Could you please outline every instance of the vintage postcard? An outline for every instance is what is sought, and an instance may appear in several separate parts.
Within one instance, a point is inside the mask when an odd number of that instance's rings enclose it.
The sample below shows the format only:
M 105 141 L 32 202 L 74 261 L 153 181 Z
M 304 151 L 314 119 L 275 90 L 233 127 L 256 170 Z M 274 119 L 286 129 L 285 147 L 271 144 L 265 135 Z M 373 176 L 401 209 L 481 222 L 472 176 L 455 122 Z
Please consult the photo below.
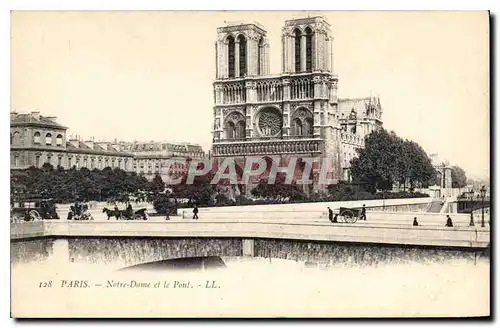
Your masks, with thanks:
M 367 318 L 490 317 L 490 307 L 490 17 L 487 11 L 320 11 L 316 12 L 258 11 L 12 11 L 11 18 L 10 198 L 11 316 L 17 318 Z

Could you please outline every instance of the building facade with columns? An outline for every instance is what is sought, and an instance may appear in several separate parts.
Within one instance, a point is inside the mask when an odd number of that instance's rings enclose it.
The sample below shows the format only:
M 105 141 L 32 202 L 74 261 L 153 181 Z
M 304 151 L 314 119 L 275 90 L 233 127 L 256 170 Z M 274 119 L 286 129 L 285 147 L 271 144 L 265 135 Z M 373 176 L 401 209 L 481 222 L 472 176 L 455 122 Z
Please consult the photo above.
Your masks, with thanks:
M 264 27 L 257 23 L 232 23 L 217 29 L 216 54 L 216 75 L 214 83 L 213 132 L 212 154 L 214 158 L 234 157 L 238 161 L 250 156 L 269 156 L 280 158 L 280 165 L 285 165 L 290 157 L 328 157 L 334 161 L 334 179 L 348 179 L 349 160 L 356 155 L 356 149 L 364 146 L 364 137 L 372 131 L 382 126 L 380 99 L 372 97 L 353 99 L 339 99 L 337 94 L 338 78 L 333 72 L 332 61 L 332 46 L 333 38 L 330 24 L 322 17 L 310 17 L 285 21 L 282 31 L 282 65 L 280 74 L 270 76 L 268 35 Z M 317 166 L 313 166 L 313 180 L 318 176 Z
M 204 156 L 202 148 L 198 145 L 182 143 L 178 144 L 152 141 L 148 142 L 108 142 L 89 140 L 82 140 L 75 136 L 66 135 L 68 128 L 58 123 L 55 117 L 42 116 L 39 111 L 25 114 L 11 112 L 10 121 L 11 169 L 25 169 L 32 166 L 41 167 L 45 163 L 49 163 L 55 167 L 59 166 L 65 169 L 75 167 L 79 169 L 84 167 L 90 169 L 119 168 L 128 172 L 135 172 L 149 179 L 153 178 L 155 174 L 176 175 L 187 168 L 178 165 L 170 167 L 167 172 L 162 172 L 161 168 L 167 159 L 176 159 L 199 158 Z

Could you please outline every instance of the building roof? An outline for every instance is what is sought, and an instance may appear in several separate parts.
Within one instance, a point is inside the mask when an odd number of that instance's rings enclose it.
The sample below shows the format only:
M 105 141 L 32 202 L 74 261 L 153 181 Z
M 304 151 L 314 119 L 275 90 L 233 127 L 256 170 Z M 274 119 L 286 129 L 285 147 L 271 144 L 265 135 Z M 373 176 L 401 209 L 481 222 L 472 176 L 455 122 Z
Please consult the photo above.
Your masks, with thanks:
M 311 24 L 320 21 L 327 24 L 329 27 L 330 25 L 328 21 L 325 17 L 318 15 L 319 16 L 306 17 L 302 17 L 289 19 L 285 21 L 285 26 L 292 26 L 300 24 Z
M 160 151 L 165 150 L 183 152 L 204 152 L 201 146 L 196 144 L 182 143 L 177 143 L 154 141 L 148 142 L 134 142 L 129 145 L 130 151 Z
M 73 153 L 97 154 L 101 155 L 124 156 L 133 156 L 132 154 L 126 151 L 118 151 L 109 145 L 108 147 L 104 148 L 103 146 L 96 143 L 93 144 L 93 148 L 88 146 L 84 142 L 80 141 L 68 141 L 66 144 L 66 148 L 68 152 Z
M 47 127 L 59 129 L 63 130 L 67 130 L 68 128 L 56 122 L 56 117 L 43 116 L 38 113 L 40 112 L 33 112 L 26 114 L 27 113 L 22 114 L 14 112 L 11 112 L 10 118 L 10 122 L 11 126 L 24 125 L 30 125 Z
M 361 98 L 350 98 L 338 99 L 338 108 L 342 119 L 343 118 L 348 118 L 352 112 L 356 113 L 357 118 L 364 118 L 368 117 L 368 108 L 374 110 L 374 114 L 379 114 L 374 117 L 381 119 L 381 113 L 382 111 L 380 103 L 380 99 L 377 97 L 363 97 Z

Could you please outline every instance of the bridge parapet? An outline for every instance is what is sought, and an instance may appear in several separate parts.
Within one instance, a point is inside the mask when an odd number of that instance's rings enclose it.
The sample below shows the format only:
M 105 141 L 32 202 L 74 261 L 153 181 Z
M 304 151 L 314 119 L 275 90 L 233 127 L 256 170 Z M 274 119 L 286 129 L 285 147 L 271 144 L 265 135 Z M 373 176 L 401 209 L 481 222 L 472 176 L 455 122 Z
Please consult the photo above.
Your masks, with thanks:
M 62 222 L 25 223 L 11 224 L 11 240 L 41 237 L 69 238 L 74 237 L 97 237 L 130 238 L 155 237 L 186 238 L 265 238 L 299 240 L 339 242 L 408 245 L 460 247 L 487 247 L 490 242 L 490 235 L 489 228 L 471 227 L 463 227 L 441 228 L 420 226 L 416 227 L 372 226 L 341 224 L 333 225 L 326 222 L 322 224 L 231 221 L 221 222 L 199 222 L 193 221 L 177 222 L 75 222 L 62 221 Z

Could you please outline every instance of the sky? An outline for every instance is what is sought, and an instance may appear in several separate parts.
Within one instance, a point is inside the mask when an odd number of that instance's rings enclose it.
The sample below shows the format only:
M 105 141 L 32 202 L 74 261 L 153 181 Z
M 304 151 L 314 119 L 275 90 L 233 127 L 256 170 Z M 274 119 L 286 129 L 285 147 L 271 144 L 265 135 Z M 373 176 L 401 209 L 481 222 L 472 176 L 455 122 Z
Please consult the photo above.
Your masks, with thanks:
M 421 144 L 428 154 L 438 153 L 439 157 L 463 168 L 469 177 L 488 178 L 490 157 L 489 72 L 489 18 L 487 12 L 247 12 L 170 12 L 166 11 L 120 12 L 35 12 L 12 12 L 11 17 L 11 109 L 21 113 L 40 111 L 43 116 L 56 116 L 60 123 L 70 128 L 68 132 L 97 140 L 156 140 L 193 142 L 202 145 L 205 151 L 210 150 L 213 107 L 213 83 L 215 76 L 215 52 L 216 28 L 225 25 L 225 21 L 257 21 L 267 29 L 270 45 L 271 74 L 279 74 L 281 69 L 281 29 L 287 19 L 319 15 L 324 16 L 332 26 L 334 72 L 339 78 L 338 97 L 380 96 L 385 128 Z

